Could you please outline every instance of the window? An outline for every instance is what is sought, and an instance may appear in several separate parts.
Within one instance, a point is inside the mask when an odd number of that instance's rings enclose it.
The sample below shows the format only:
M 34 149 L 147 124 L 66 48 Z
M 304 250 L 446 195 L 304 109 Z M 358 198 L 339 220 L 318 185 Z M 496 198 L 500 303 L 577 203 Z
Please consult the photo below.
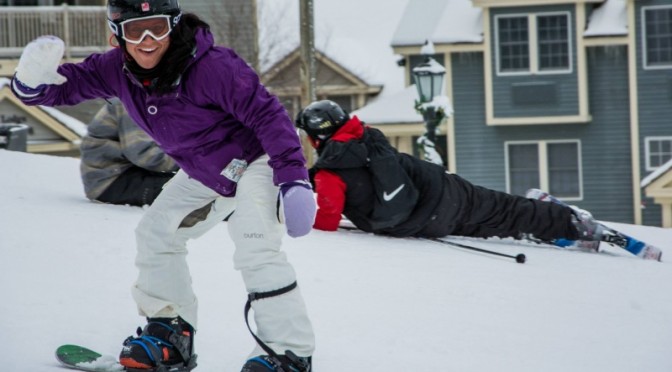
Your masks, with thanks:
M 528 21 L 526 17 L 518 18 L 501 18 L 498 23 L 499 27 L 499 39 L 500 67 L 501 71 L 513 72 L 518 71 L 529 71 L 529 50 Z
M 549 192 L 553 195 L 567 198 L 580 196 L 579 179 L 578 143 L 547 143 L 548 163 Z
M 518 195 L 525 195 L 526 191 L 531 188 L 540 188 L 539 179 L 539 173 L 538 144 L 522 144 L 509 146 L 509 175 L 510 179 L 509 192 Z
M 672 137 L 649 137 L 645 139 L 646 163 L 646 171 L 653 171 L 667 162 L 672 158 Z
M 569 68 L 569 48 L 568 25 L 568 17 L 560 15 L 550 15 L 548 16 L 540 16 L 537 18 L 538 40 L 539 49 L 538 50 L 538 66 L 540 71 L 555 70 L 565 70 Z
M 568 200 L 578 200 L 582 198 L 581 186 L 580 155 L 580 145 L 578 141 L 540 141 L 536 142 L 512 142 L 506 144 L 507 178 L 507 189 L 510 194 L 524 195 L 529 188 L 540 188 L 548 191 L 555 196 Z
M 672 68 L 672 6 L 652 6 L 652 7 L 642 7 L 643 43 L 644 68 Z
M 568 13 L 546 13 L 534 15 L 516 15 L 496 16 L 496 52 L 497 72 L 501 75 L 541 73 L 564 73 L 571 72 L 571 37 L 570 18 Z

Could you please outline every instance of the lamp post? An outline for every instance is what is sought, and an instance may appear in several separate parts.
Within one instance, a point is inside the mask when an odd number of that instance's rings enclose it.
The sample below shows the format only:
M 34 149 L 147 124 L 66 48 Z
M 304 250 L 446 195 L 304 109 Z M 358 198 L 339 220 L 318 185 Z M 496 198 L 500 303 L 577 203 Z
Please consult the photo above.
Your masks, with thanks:
M 422 54 L 425 55 L 425 61 L 412 69 L 413 74 L 419 98 L 415 103 L 415 107 L 418 112 L 422 114 L 426 129 L 426 133 L 417 141 L 422 149 L 426 160 L 443 165 L 443 162 L 435 149 L 436 135 L 437 128 L 443 119 L 450 114 L 450 107 L 447 100 L 442 91 L 445 72 L 445 68 L 430 56 L 434 53 L 432 44 L 428 42 L 423 48 Z

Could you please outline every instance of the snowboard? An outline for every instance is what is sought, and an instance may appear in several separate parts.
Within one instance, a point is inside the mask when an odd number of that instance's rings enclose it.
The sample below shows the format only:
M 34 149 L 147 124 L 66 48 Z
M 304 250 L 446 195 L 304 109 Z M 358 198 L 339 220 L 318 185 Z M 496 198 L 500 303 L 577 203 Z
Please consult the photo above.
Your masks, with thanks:
M 104 355 L 82 346 L 69 344 L 58 347 L 55 354 L 58 361 L 64 366 L 68 368 L 80 371 L 93 372 L 118 372 L 122 371 L 131 372 L 149 372 L 147 369 L 125 368 L 121 365 L 116 357 L 109 355 Z M 150 370 L 156 372 L 189 372 L 197 366 L 196 361 L 197 357 L 194 353 L 187 366 L 181 364 L 172 366 L 165 365 L 161 365 Z
M 605 225 L 601 223 L 598 223 L 603 229 L 601 241 L 608 243 L 621 248 L 640 258 L 644 259 L 661 261 L 662 255 L 662 251 L 658 248 L 644 242 Z M 553 196 L 548 193 L 538 189 L 529 189 L 526 194 L 528 198 L 551 202 L 572 208 L 571 206 Z M 562 244 L 571 244 L 572 241 L 564 240 Z
M 109 355 L 104 355 L 84 347 L 76 345 L 63 345 L 58 347 L 55 353 L 57 360 L 64 366 L 75 370 L 91 372 L 113 372 L 124 371 L 123 366 L 119 364 L 116 357 Z

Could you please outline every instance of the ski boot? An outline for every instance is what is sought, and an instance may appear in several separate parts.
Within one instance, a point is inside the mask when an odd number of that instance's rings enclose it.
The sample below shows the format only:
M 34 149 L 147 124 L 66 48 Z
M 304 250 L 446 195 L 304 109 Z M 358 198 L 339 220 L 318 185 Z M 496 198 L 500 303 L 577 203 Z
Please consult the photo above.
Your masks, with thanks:
M 575 206 L 569 206 L 572 210 L 572 223 L 579 234 L 579 239 L 586 241 L 601 241 L 604 229 L 602 225 L 597 222 L 590 213 Z
M 196 356 L 193 352 L 193 344 L 194 330 L 188 323 L 179 318 L 148 318 L 148 323 L 142 330 L 138 328 L 136 337 L 130 336 L 124 341 L 124 345 L 119 357 L 119 362 L 128 372 L 184 372 L 189 371 L 196 367 Z
M 538 189 L 529 189 L 526 194 L 527 198 L 551 202 L 569 207 L 573 210 L 572 222 L 579 233 L 580 239 L 589 241 L 593 240 L 598 241 L 603 241 L 615 245 L 643 259 L 661 261 L 662 255 L 662 251 L 658 248 L 601 224 L 594 219 L 590 213 L 575 206 L 568 205 L 548 193 Z
M 299 357 L 290 351 L 287 351 L 285 355 L 278 355 L 277 357 L 266 355 L 257 356 L 248 360 L 244 365 L 241 372 L 310 372 L 312 365 L 311 357 Z
M 595 220 L 591 213 L 576 206 L 572 205 L 568 205 L 551 195 L 539 189 L 529 189 L 526 193 L 527 198 L 546 202 L 550 202 L 568 207 L 572 210 L 571 222 L 579 234 L 578 241 L 597 242 L 601 241 L 604 231 L 604 226 Z M 589 243 L 577 244 L 573 241 L 564 239 L 558 239 L 558 243 L 553 242 L 560 247 L 584 245 L 587 250 L 593 249 L 597 251 L 597 245 Z

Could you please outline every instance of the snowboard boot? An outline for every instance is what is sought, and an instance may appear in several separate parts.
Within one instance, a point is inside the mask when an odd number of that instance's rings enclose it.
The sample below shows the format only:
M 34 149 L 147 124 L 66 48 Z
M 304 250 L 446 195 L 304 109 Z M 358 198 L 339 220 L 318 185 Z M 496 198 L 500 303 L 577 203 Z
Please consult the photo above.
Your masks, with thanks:
M 194 330 L 188 323 L 179 318 L 148 318 L 148 323 L 142 330 L 138 328 L 136 337 L 130 336 L 124 341 L 124 345 L 119 357 L 120 364 L 124 366 L 126 371 L 133 372 L 156 372 L 169 371 L 174 372 L 189 371 L 196 367 L 196 356 L 193 352 Z
M 310 372 L 312 365 L 312 357 L 299 357 L 290 351 L 287 351 L 285 355 L 278 355 L 277 358 L 269 355 L 262 355 L 249 359 L 244 365 L 241 372 Z

